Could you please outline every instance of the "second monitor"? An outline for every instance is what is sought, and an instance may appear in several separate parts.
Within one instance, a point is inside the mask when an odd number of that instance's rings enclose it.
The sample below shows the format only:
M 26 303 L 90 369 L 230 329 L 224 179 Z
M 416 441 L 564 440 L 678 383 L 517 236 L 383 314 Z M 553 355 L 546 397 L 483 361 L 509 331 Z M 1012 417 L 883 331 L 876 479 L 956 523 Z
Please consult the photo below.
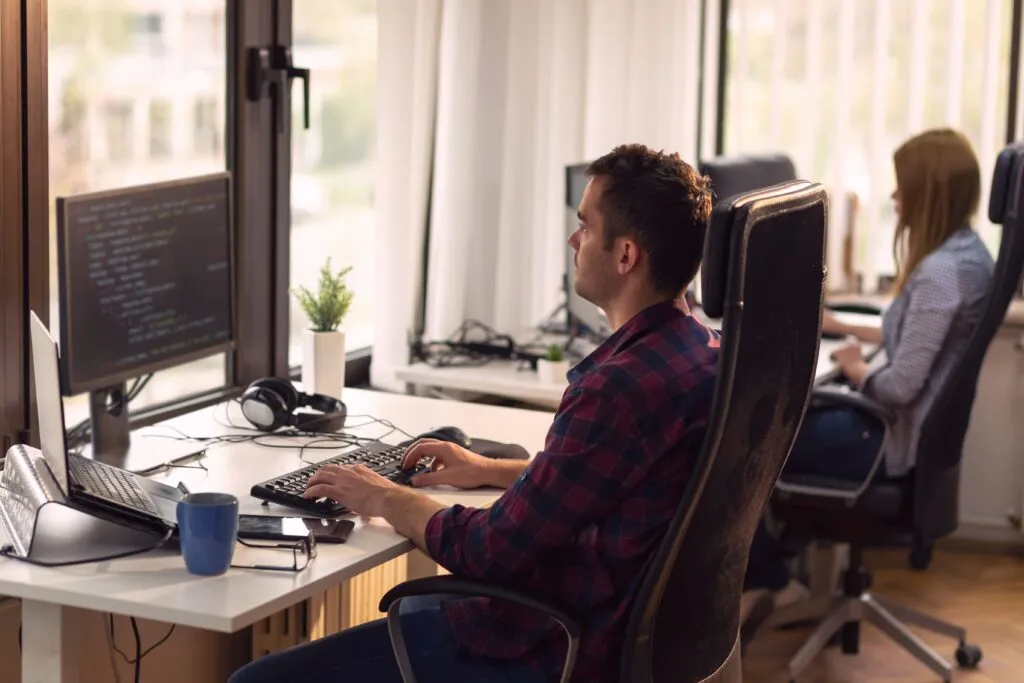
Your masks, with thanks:
M 92 456 L 135 472 L 145 472 L 192 454 L 196 445 L 165 438 L 133 438 L 128 425 L 129 382 L 155 372 L 231 349 L 234 340 L 231 196 L 229 173 L 57 199 L 56 205 L 59 284 L 62 393 L 67 396 L 89 392 Z

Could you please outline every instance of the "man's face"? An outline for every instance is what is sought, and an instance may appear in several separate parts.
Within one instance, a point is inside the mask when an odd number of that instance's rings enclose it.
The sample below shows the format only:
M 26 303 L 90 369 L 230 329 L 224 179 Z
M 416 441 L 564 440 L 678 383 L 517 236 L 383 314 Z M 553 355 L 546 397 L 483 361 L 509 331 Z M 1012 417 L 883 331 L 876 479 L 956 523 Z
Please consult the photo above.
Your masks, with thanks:
M 605 249 L 605 231 L 604 220 L 599 208 L 601 195 L 605 181 L 602 177 L 589 179 L 578 209 L 578 228 L 569 238 L 568 243 L 575 251 L 575 269 L 574 288 L 577 295 L 598 306 L 604 306 L 616 287 L 617 273 L 613 251 Z

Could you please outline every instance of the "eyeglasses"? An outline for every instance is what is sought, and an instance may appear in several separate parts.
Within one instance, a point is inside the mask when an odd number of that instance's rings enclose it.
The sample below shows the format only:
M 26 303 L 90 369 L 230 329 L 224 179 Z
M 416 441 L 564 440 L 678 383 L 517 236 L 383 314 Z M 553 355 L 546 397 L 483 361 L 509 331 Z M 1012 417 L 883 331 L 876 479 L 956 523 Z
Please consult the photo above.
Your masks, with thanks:
M 231 568 L 256 569 L 260 570 L 302 572 L 317 555 L 317 543 L 314 535 L 311 533 L 296 543 L 274 543 L 266 544 L 254 543 L 241 539 L 237 539 L 240 544 L 249 548 L 260 549 L 276 549 L 291 550 L 292 558 L 291 565 L 252 564 L 248 565 L 231 564 Z

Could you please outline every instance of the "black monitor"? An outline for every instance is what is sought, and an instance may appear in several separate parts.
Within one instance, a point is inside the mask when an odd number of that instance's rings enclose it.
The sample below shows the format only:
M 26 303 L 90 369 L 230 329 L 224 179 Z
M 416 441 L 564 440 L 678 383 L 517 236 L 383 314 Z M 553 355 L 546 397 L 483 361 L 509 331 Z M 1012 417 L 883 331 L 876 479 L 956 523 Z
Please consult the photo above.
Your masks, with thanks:
M 598 341 L 610 335 L 611 331 L 607 318 L 600 308 L 576 294 L 574 286 L 575 252 L 567 243 L 565 269 L 563 281 L 567 313 L 567 324 L 571 335 L 589 337 Z M 581 163 L 567 166 L 565 178 L 566 194 L 565 238 L 566 242 L 578 226 L 577 211 L 588 181 L 586 173 L 589 163 Z
M 197 448 L 170 439 L 149 438 L 143 447 L 129 430 L 127 382 L 171 367 L 231 349 L 234 342 L 231 177 L 226 173 L 60 198 L 56 202 L 60 310 L 61 388 L 66 397 L 89 391 L 92 456 L 136 472 L 144 472 L 179 459 Z

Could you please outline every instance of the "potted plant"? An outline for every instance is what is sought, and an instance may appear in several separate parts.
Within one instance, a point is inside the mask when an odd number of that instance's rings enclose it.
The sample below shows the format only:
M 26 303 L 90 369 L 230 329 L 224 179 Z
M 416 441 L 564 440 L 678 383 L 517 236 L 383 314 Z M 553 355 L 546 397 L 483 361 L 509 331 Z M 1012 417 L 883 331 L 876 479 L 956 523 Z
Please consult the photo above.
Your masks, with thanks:
M 563 384 L 567 382 L 567 375 L 569 368 L 569 361 L 565 359 L 562 347 L 556 344 L 552 344 L 547 347 L 545 356 L 537 360 L 537 372 L 540 382 L 546 384 Z
M 330 256 L 320 270 L 318 288 L 315 293 L 302 286 L 292 289 L 311 326 L 303 331 L 302 362 L 301 374 L 303 389 L 306 393 L 317 393 L 340 399 L 345 377 L 345 334 L 339 328 L 350 308 L 353 294 L 345 282 L 345 277 L 352 270 L 351 266 L 336 272 L 332 272 Z

